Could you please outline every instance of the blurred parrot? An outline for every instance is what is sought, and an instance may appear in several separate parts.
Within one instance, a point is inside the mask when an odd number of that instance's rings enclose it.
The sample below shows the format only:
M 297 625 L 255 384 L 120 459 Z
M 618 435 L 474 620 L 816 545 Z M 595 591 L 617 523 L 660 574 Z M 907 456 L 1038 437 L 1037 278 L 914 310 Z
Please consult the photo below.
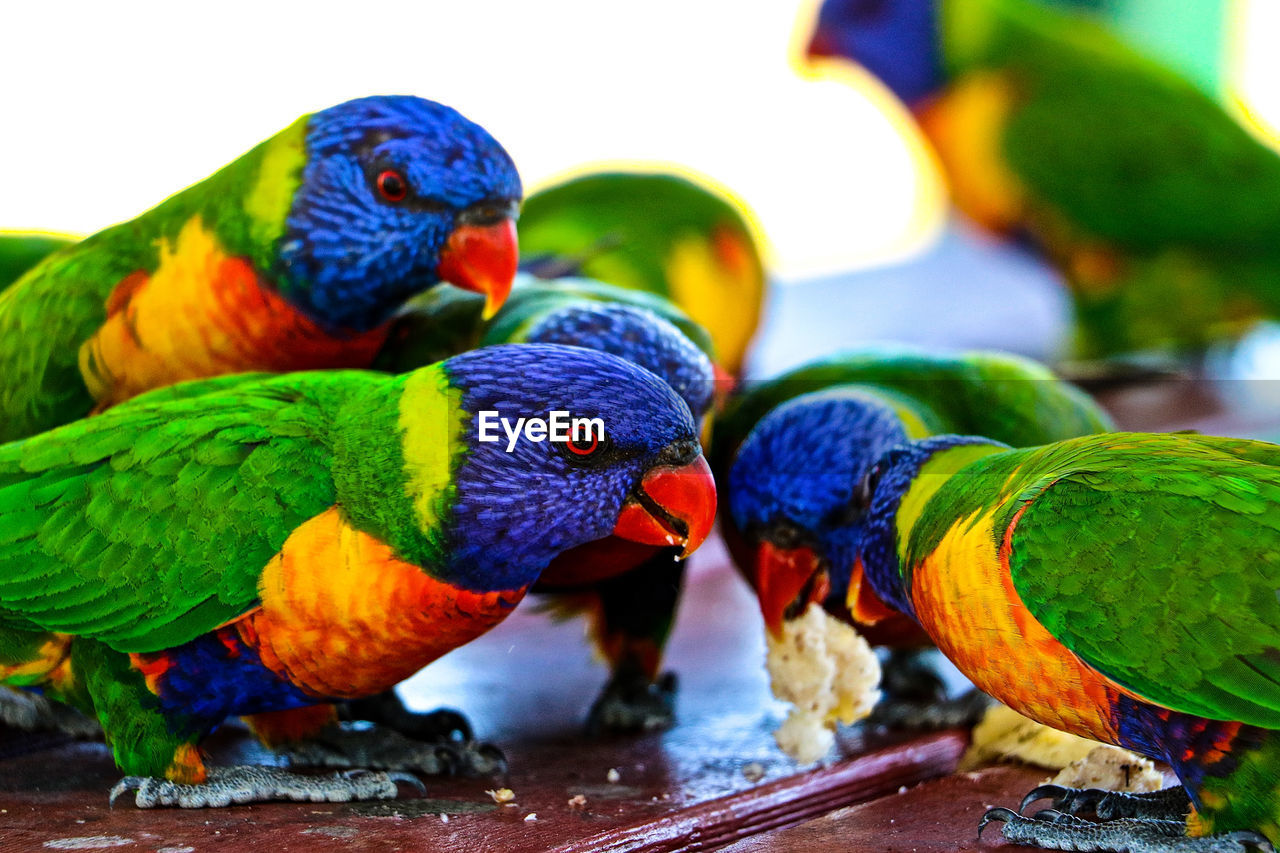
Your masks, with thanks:
M 757 592 L 766 627 L 780 637 L 784 621 L 802 615 L 811 600 L 859 629 L 872 644 L 889 647 L 892 659 L 883 668 L 885 700 L 876 711 L 876 720 L 902 726 L 964 724 L 982 710 L 986 698 L 967 696 L 947 704 L 945 685 L 918 654 L 932 643 L 908 617 L 890 614 L 867 586 L 858 584 L 854 554 L 858 515 L 849 508 L 857 499 L 855 486 L 883 453 L 901 441 L 950 432 L 979 433 L 1023 447 L 1110 429 L 1110 419 L 1091 399 L 1038 364 L 1012 355 L 989 352 L 944 353 L 900 348 L 871 348 L 826 358 L 761 383 L 735 400 L 715 425 L 711 462 L 721 485 L 722 531 L 738 566 Z
M 685 401 L 697 422 L 709 411 L 716 388 L 708 333 L 663 297 L 583 279 L 538 280 L 520 275 L 505 306 L 488 322 L 481 317 L 482 300 L 474 294 L 446 288 L 430 291 L 412 300 L 395 323 L 374 367 L 399 373 L 478 346 L 512 343 L 552 343 L 582 346 L 625 358 L 664 379 Z M 551 607 L 564 617 L 587 613 L 595 646 L 611 668 L 611 678 L 589 712 L 588 731 L 596 734 L 654 730 L 674 723 L 675 677 L 661 671 L 662 652 L 672 627 L 685 572 L 679 548 L 656 548 L 610 537 L 569 551 L 555 558 L 532 589 L 548 596 Z M 420 717 L 408 713 L 394 696 L 382 696 L 350 704 L 349 716 L 390 725 L 409 735 L 418 730 Z
M 390 320 L 405 301 L 442 280 L 487 294 L 490 312 L 502 304 L 518 264 L 514 221 L 521 183 L 509 156 L 487 132 L 444 105 L 413 96 L 362 98 L 308 115 L 213 175 L 135 219 L 53 252 L 0 293 L 0 442 L 23 437 L 108 407 L 141 392 L 178 381 L 234 372 L 368 366 L 385 339 Z
M 698 181 L 671 173 L 621 172 L 591 172 L 536 192 L 527 197 L 521 212 L 520 249 L 526 270 L 546 279 L 578 275 L 666 297 L 709 332 L 715 347 L 715 362 L 732 375 L 740 375 L 761 316 L 766 283 L 761 253 L 744 207 Z
M 218 377 L 161 389 L 84 420 L 0 448 L 0 683 L 40 689 L 97 717 L 125 778 L 112 793 L 136 789 L 138 805 L 214 806 L 281 798 L 320 800 L 394 797 L 396 777 L 385 774 L 302 776 L 274 767 L 206 768 L 197 746 L 228 715 L 246 715 L 257 737 L 303 762 L 432 771 L 440 761 L 434 749 L 374 730 L 335 731 L 332 701 L 377 694 L 502 621 L 557 554 L 608 535 L 692 552 L 709 533 L 716 495 L 688 407 L 663 381 L 619 358 L 574 347 L 529 345 L 484 348 L 401 376 L 351 371 Z M 491 420 L 553 419 L 557 411 L 605 425 L 565 436 L 493 433 Z
M 1207 436 L 1111 433 L 1018 450 L 973 437 L 944 436 L 901 445 L 884 455 L 859 484 L 851 514 L 858 516 L 857 571 L 885 605 L 913 617 L 963 673 L 995 697 L 1043 724 L 1146 754 L 1171 766 L 1183 787 L 1142 795 L 1041 786 L 1028 795 L 1019 811 L 990 809 L 981 822 L 1003 821 L 1005 838 L 1016 843 L 1077 851 L 1268 851 L 1280 838 L 1280 612 L 1280 446 L 1260 442 Z M 1020 810 L 1041 797 L 1052 797 L 1055 808 L 1025 817 Z M 1064 812 L 1093 811 L 1100 824 Z
M 1248 132 L 1213 99 L 1177 73 L 1138 53 L 1093 19 L 1020 0 L 826 0 L 808 47 L 810 57 L 838 56 L 862 63 L 910 107 L 939 156 L 957 208 L 986 229 L 1029 242 L 1060 270 L 1071 290 L 1076 316 L 1076 356 L 1092 359 L 1142 351 L 1194 356 L 1215 341 L 1239 336 L 1258 318 L 1280 314 L 1280 156 Z

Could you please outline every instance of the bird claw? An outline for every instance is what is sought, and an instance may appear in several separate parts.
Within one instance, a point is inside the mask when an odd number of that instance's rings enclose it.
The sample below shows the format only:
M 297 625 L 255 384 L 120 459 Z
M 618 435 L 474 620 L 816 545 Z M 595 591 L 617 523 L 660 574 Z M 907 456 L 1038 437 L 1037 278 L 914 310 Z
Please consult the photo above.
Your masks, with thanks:
M 604 688 L 592 707 L 587 720 L 587 733 L 592 736 L 640 733 L 670 729 L 675 723 L 675 698 L 678 687 L 677 675 L 673 672 L 662 673 L 654 683 L 638 671 L 617 672 Z
M 185 808 L 224 807 L 235 804 L 284 800 L 319 802 L 346 802 L 354 800 L 394 799 L 398 796 L 397 783 L 406 782 L 425 792 L 422 782 L 403 774 L 363 769 L 325 775 L 303 775 L 275 767 L 234 766 L 222 768 L 210 768 L 206 782 L 198 784 L 183 784 L 160 778 L 140 776 L 125 777 L 112 788 L 108 802 L 112 807 L 119 796 L 129 791 L 136 791 L 135 804 L 139 809 L 159 806 L 177 806 Z
M 456 775 L 489 776 L 507 773 L 507 762 L 501 750 L 488 743 L 447 741 L 423 743 L 409 738 L 393 730 L 377 728 L 357 729 L 340 726 L 329 728 L 313 739 L 287 746 L 278 751 L 295 765 L 338 768 L 351 767 L 367 767 L 378 770 L 400 770 L 432 775 Z
M 1106 820 L 1126 818 L 1164 820 L 1183 820 L 1190 810 L 1190 799 L 1180 786 L 1144 793 L 1133 793 L 1112 791 L 1101 789 L 1078 789 L 1052 784 L 1043 784 L 1029 792 L 1020 803 L 1019 812 L 1024 812 L 1029 804 L 1040 799 L 1050 799 L 1053 808 L 1074 815 L 1091 810 L 1099 819 Z
M 474 739 L 473 729 L 466 717 L 459 712 L 446 708 L 423 713 L 411 711 L 404 705 L 393 689 L 374 696 L 345 702 L 339 705 L 340 720 L 349 721 L 369 721 L 382 728 L 394 730 L 412 739 L 426 742 L 447 741 L 466 743 Z

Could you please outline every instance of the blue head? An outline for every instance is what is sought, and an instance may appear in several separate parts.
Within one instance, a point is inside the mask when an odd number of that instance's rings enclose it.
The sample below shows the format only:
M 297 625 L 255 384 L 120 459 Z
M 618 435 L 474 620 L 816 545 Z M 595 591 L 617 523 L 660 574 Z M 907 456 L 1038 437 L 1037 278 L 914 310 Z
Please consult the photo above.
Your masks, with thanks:
M 509 293 L 517 262 L 514 221 L 523 190 L 511 157 L 486 131 L 447 106 L 412 96 L 376 96 L 350 101 L 311 115 L 306 126 L 306 160 L 278 248 L 277 284 L 290 302 L 327 330 L 364 331 L 383 323 L 411 296 L 444 280 L 488 295 L 492 309 Z
M 571 548 L 612 535 L 649 545 L 683 545 L 687 554 L 708 536 L 715 512 L 715 488 L 699 446 L 696 426 L 687 406 L 666 383 L 648 371 L 615 356 L 583 348 L 542 344 L 518 344 L 482 348 L 445 361 L 451 383 L 462 391 L 462 406 L 470 415 L 466 457 L 455 475 L 456 498 L 450 514 L 450 564 L 442 574 L 473 588 L 514 589 L 532 582 L 554 557 Z M 569 441 L 541 440 L 524 430 L 513 441 L 495 421 L 504 417 L 513 428 L 520 418 L 550 419 L 557 410 L 573 418 L 599 419 L 604 433 L 585 428 Z M 494 412 L 487 433 L 498 440 L 481 440 L 481 412 Z
M 839 615 L 848 616 L 845 603 L 857 550 L 859 522 L 864 505 L 857 486 L 883 452 L 908 438 L 900 420 L 891 407 L 868 391 L 836 388 L 798 396 L 782 404 L 760 420 L 740 447 L 730 470 L 726 501 L 733 521 L 746 540 L 756 562 L 753 579 L 767 626 L 776 632 L 786 617 L 803 609 L 811 601 L 819 601 Z
M 967 445 L 988 445 L 999 448 L 1007 446 L 984 438 L 968 436 L 944 435 L 902 444 L 889 450 L 868 471 L 859 487 L 865 506 L 860 526 L 858 547 L 865 579 L 880 599 L 898 611 L 910 615 L 914 614 L 899 557 L 899 533 L 897 515 L 902 501 L 925 465 L 936 455 L 951 448 Z
M 709 358 L 672 324 L 649 310 L 629 306 L 590 302 L 584 302 L 553 311 L 538 319 L 526 332 L 525 339 L 531 343 L 555 343 L 579 346 L 619 356 L 648 370 L 666 381 L 686 403 L 696 418 L 702 418 L 711 402 L 714 392 L 714 372 Z
M 906 104 L 913 105 L 937 91 L 945 83 L 942 61 L 938 19 L 940 0 L 824 0 L 807 51 L 809 58 L 838 57 L 857 62 L 881 80 Z

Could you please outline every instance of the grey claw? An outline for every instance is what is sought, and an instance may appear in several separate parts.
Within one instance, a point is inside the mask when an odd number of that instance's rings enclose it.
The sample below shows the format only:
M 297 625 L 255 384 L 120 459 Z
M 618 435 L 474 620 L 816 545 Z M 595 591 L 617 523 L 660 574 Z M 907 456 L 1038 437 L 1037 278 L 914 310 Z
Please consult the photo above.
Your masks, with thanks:
M 1020 816 L 1015 812 L 1007 808 L 1001 807 L 995 807 L 988 810 L 983 816 L 978 825 L 978 839 L 981 839 L 983 831 L 990 822 L 994 821 L 1007 822 L 1015 819 Z
M 144 777 L 132 776 L 127 776 L 120 780 L 111 790 L 109 796 L 109 807 L 113 808 L 115 802 L 120 795 L 130 791 L 139 789 L 145 781 Z
M 403 783 L 409 785 L 414 788 L 421 794 L 425 794 L 427 790 L 426 785 L 416 776 L 410 773 L 399 771 L 386 771 L 386 775 L 395 783 Z
M 1058 801 L 1073 790 L 1055 784 L 1042 784 L 1029 792 L 1022 800 L 1018 809 L 1018 813 L 1024 812 L 1029 804 L 1041 799 L 1049 799 L 1054 802 L 1055 808 L 1063 808 Z M 1072 811 L 1068 806 L 1067 810 Z

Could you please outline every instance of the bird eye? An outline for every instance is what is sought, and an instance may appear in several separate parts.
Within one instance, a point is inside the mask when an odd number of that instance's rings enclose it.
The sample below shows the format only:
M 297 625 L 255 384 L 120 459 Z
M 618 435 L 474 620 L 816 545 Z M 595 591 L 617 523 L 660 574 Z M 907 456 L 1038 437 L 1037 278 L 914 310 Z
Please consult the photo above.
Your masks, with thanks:
M 600 442 L 599 436 L 592 431 L 587 438 L 569 439 L 566 443 L 566 448 L 572 453 L 579 456 L 586 456 L 596 452 L 599 446 Z
M 402 201 L 408 196 L 408 184 L 402 175 L 397 170 L 387 169 L 380 172 L 376 179 L 376 186 L 379 193 L 386 201 L 394 203 Z
M 877 487 L 882 475 L 881 465 L 877 464 L 871 468 L 859 483 L 854 492 L 854 503 L 865 510 L 870 507 Z
M 588 427 L 571 430 L 569 438 L 561 443 L 563 448 L 565 457 L 573 464 L 595 464 L 600 461 L 609 444 L 608 438 L 599 429 Z

